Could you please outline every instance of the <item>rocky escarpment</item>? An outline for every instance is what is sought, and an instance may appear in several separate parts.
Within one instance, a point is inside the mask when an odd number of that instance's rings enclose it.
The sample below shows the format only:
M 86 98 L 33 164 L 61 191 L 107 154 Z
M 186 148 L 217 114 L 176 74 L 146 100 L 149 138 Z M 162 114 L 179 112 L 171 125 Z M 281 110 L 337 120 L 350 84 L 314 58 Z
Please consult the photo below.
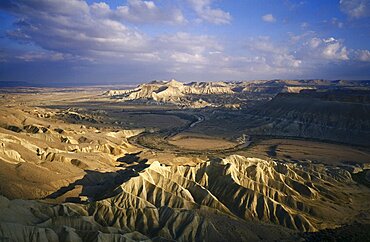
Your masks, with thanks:
M 151 99 L 155 101 L 174 101 L 179 100 L 182 96 L 194 94 L 194 95 L 211 94 L 230 94 L 234 93 L 232 89 L 234 85 L 229 85 L 223 82 L 207 82 L 197 83 L 195 82 L 187 84 L 182 83 L 175 80 L 171 80 L 169 81 L 155 81 L 148 83 L 139 85 L 137 88 L 129 90 L 111 90 L 105 93 L 106 95 L 113 96 L 120 96 L 123 100 L 146 99 Z
M 155 81 L 140 85 L 136 88 L 128 90 L 110 90 L 103 95 L 105 95 L 117 98 L 124 101 L 130 101 L 134 100 L 149 101 L 163 103 L 171 103 L 198 108 L 202 108 L 208 106 L 213 106 L 215 105 L 202 100 L 201 96 L 207 95 L 211 95 L 234 94 L 233 86 L 223 82 L 214 82 L 190 83 L 186 84 L 173 80 L 168 81 Z
M 370 145 L 370 115 L 370 92 L 366 91 L 329 91 L 327 92 L 305 92 L 297 94 L 289 93 L 281 93 L 268 103 L 249 111 L 245 115 L 245 122 L 248 134 L 280 136 L 287 136 L 336 141 L 353 144 L 362 145 Z
M 233 108 L 243 106 L 250 105 L 251 100 L 255 101 L 257 100 L 261 101 L 266 100 L 281 92 L 286 93 L 298 93 L 307 90 L 331 90 L 342 89 L 349 90 L 354 89 L 369 90 L 370 86 L 369 82 L 364 81 L 360 82 L 342 81 L 312 80 L 282 80 L 239 82 L 200 82 L 182 83 L 174 80 L 168 81 L 155 81 L 139 85 L 135 89 L 121 90 L 111 90 L 104 93 L 104 95 L 123 101 L 133 101 L 157 103 L 168 103 L 175 104 L 180 106 L 196 108 L 211 107 L 220 107 Z

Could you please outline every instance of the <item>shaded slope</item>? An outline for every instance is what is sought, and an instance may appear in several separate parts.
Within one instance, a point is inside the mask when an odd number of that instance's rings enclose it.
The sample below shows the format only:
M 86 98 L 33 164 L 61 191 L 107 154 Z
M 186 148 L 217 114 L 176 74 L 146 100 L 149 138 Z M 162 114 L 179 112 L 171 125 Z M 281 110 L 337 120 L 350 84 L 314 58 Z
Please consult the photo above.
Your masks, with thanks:
M 23 107 L 22 111 L 18 106 L 0 109 L 0 180 L 1 184 L 0 189 L 1 194 L 10 198 L 39 199 L 79 178 L 83 177 L 85 170 L 116 171 L 116 159 L 131 151 L 137 149 L 126 142 L 128 137 L 138 134 L 142 130 L 127 130 L 113 131 L 109 129 L 100 129 L 67 123 L 59 120 L 60 111 L 55 111 L 37 108 L 37 109 Z
M 249 134 L 280 136 L 287 136 L 322 139 L 361 145 L 370 145 L 370 92 L 327 92 L 325 93 L 310 93 L 290 94 L 286 93 L 277 95 L 274 99 L 264 105 L 246 113 L 245 122 Z

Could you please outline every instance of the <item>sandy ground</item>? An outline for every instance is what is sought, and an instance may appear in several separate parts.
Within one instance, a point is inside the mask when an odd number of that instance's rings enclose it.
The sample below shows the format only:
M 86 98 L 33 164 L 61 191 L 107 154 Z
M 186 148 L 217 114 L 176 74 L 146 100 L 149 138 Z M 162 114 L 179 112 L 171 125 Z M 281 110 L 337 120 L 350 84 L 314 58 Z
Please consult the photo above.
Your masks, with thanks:
M 370 152 L 368 149 L 338 144 L 333 144 L 321 142 L 286 139 L 269 139 L 260 141 L 254 144 L 248 149 L 248 153 L 253 156 L 253 155 L 272 158 L 282 160 L 295 160 L 297 161 L 308 160 L 331 165 L 339 165 L 350 162 L 359 163 L 363 163 L 370 162 Z
M 200 135 L 189 133 L 182 133 L 170 138 L 168 142 L 171 144 L 176 146 L 182 149 L 195 150 L 219 150 L 231 148 L 237 145 L 237 144 L 224 139 L 212 137 L 210 136 Z

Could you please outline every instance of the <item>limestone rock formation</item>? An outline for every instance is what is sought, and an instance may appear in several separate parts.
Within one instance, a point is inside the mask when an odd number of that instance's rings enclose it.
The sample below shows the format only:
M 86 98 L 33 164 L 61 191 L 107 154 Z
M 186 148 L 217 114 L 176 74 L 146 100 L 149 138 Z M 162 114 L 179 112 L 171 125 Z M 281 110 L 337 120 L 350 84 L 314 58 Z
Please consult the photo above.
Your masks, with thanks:
M 325 92 L 291 93 L 280 93 L 270 101 L 260 106 L 257 106 L 245 113 L 246 132 L 251 135 L 292 136 L 292 137 L 313 138 L 324 140 L 330 140 L 359 145 L 370 145 L 370 91 L 327 91 Z
M 199 95 L 222 94 L 230 94 L 234 93 L 231 88 L 233 87 L 222 82 L 210 82 L 194 83 L 184 84 L 175 80 L 171 80 L 169 81 L 155 81 L 145 84 L 140 84 L 137 88 L 129 90 L 111 90 L 105 93 L 105 95 L 112 96 L 119 96 L 123 100 L 133 100 L 142 99 L 151 100 L 159 102 L 176 102 L 180 101 L 183 96 L 188 95 Z
M 353 187 L 357 185 L 352 181 L 350 173 L 344 170 L 316 165 L 283 164 L 278 162 L 234 155 L 221 159 L 209 160 L 194 166 L 165 166 L 156 161 L 148 165 L 139 161 L 115 174 L 96 173 L 85 176 L 86 181 L 83 193 L 89 198 L 86 204 L 69 204 L 49 205 L 34 201 L 11 200 L 0 196 L 0 237 L 15 240 L 43 239 L 47 241 L 68 240 L 66 239 L 100 241 L 108 240 L 127 241 L 247 241 L 299 241 L 299 231 L 315 231 L 326 228 L 332 228 L 369 206 L 366 195 L 353 194 Z M 98 179 L 105 188 L 98 193 L 94 192 L 94 179 Z
M 233 107 L 248 103 L 249 95 L 255 94 L 266 95 L 265 99 L 281 92 L 292 93 L 297 93 L 309 90 L 330 90 L 340 88 L 349 90 L 353 89 L 370 90 L 370 83 L 364 81 L 360 83 L 354 83 L 350 81 L 305 80 L 283 80 L 239 82 L 197 82 L 183 83 L 172 79 L 168 81 L 155 81 L 139 85 L 135 89 L 121 90 L 110 90 L 104 93 L 104 95 L 123 101 L 138 101 L 162 103 L 170 103 L 182 106 L 195 108 L 211 106 L 216 107 Z M 199 105 L 199 100 L 203 100 L 203 105 Z

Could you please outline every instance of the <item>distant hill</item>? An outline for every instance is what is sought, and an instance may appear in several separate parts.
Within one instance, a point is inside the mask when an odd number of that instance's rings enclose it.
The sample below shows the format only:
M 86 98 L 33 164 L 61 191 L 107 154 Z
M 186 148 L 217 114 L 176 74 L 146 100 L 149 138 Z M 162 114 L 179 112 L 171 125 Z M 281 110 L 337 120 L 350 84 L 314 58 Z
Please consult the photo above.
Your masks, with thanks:
M 247 130 L 248 134 L 277 136 L 287 136 L 338 141 L 346 143 L 365 145 L 370 145 L 370 91 L 360 90 L 331 90 L 323 92 L 281 93 L 263 105 L 259 106 L 247 111 L 245 123 L 247 124 Z
M 6 82 L 8 81 L 0 81 L 0 88 L 7 87 L 40 87 L 40 85 L 38 85 L 32 84 L 28 82 L 18 81 Z
M 315 90 L 319 91 L 336 90 L 370 90 L 370 81 L 351 81 L 337 80 L 333 81 L 325 80 L 268 80 L 231 82 L 198 82 L 184 83 L 173 80 L 167 81 L 154 81 L 138 85 L 136 88 L 123 90 L 109 90 L 103 94 L 122 101 L 135 101 L 161 103 L 171 103 L 184 106 L 197 107 L 204 107 L 208 106 L 217 107 L 239 107 L 250 101 L 250 96 L 263 95 L 259 98 L 263 99 L 270 98 L 279 93 L 296 93 Z

